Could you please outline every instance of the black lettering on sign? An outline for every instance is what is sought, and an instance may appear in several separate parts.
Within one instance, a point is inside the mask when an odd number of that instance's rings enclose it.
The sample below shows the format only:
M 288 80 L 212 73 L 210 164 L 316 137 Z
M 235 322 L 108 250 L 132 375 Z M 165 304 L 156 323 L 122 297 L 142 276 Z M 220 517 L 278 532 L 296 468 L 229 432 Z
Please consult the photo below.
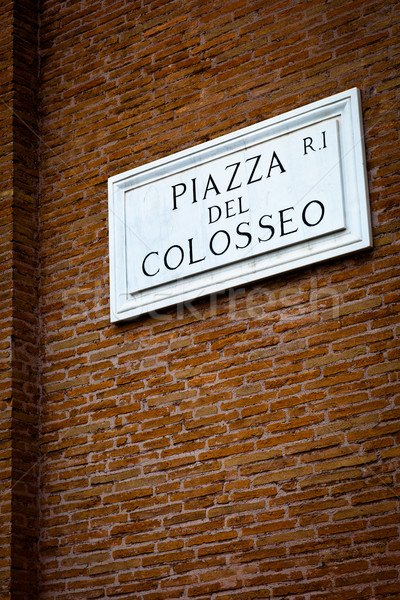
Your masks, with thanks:
M 185 193 L 186 189 L 186 185 L 183 183 L 179 183 L 172 186 L 173 194 L 173 210 L 176 210 L 177 208 L 177 198 L 181 196 Z M 179 187 L 183 188 L 181 193 L 177 193 L 177 188 L 179 188 Z
M 207 183 L 203 198 L 203 200 L 207 198 L 206 197 L 208 193 L 210 190 L 214 190 L 217 196 L 218 194 L 219 196 L 220 192 L 216 184 L 211 174 L 210 173 Z
M 316 151 L 315 150 L 312 145 L 313 141 L 311 137 L 307 137 L 303 139 L 304 151 L 304 155 L 307 155 L 307 148 L 311 149 L 312 151 Z
M 195 260 L 194 261 L 193 254 L 193 238 L 191 238 L 188 240 L 189 246 L 189 264 L 193 264 L 201 262 L 205 260 L 205 257 Z
M 147 254 L 142 263 L 142 270 L 145 275 L 149 277 L 155 276 L 159 271 L 159 269 L 158 268 L 155 272 L 151 273 L 147 270 L 146 263 L 147 259 L 152 255 L 158 255 L 158 252 L 149 252 L 151 253 Z
M 288 235 L 297 232 L 298 228 L 295 229 L 290 231 L 285 231 L 285 224 L 288 223 L 292 222 L 292 219 L 284 219 L 284 214 L 285 212 L 290 210 L 294 210 L 294 207 L 289 207 L 278 211 L 280 214 L 280 223 L 281 237 L 285 235 Z
M 270 234 L 268 238 L 265 239 L 258 237 L 258 241 L 261 243 L 262 242 L 266 242 L 268 241 L 274 236 L 275 230 L 273 226 L 269 224 L 264 224 L 263 221 L 266 218 L 272 219 L 272 215 L 267 214 L 262 216 L 259 220 L 259 226 L 264 229 L 268 229 Z
M 247 182 L 247 185 L 260 181 L 262 179 L 262 175 L 261 175 L 256 179 L 254 179 L 254 175 L 260 160 L 261 156 L 262 155 L 258 155 L 253 157 L 246 159 L 245 163 L 252 160 L 256 160 L 255 161 L 254 165 Z
M 212 239 L 211 237 L 209 245 L 211 252 L 215 255 L 221 255 L 225 253 L 229 247 L 230 245 L 230 237 L 228 232 L 224 230 L 218 230 L 217 232 L 213 234 Z M 214 241 L 217 236 L 219 236 L 219 234 L 223 234 L 225 236 L 226 240 L 226 244 L 225 248 L 218 252 L 215 250 L 214 245 Z
M 177 245 L 173 245 L 169 248 L 168 248 L 164 256 L 164 263 L 167 269 L 171 270 L 175 270 L 177 268 L 182 264 L 184 257 L 184 252 L 181 246 Z M 178 249 L 178 260 L 175 266 L 172 266 L 169 261 L 169 257 L 171 252 L 174 248 Z
M 317 200 L 313 200 L 308 203 L 304 208 L 302 212 L 302 219 L 305 225 L 312 227 L 318 225 L 322 220 L 324 216 L 325 210 L 323 203 Z M 319 206 L 320 210 L 320 215 L 314 223 L 310 222 L 307 218 L 307 212 L 311 205 L 312 205 L 315 204 Z
M 247 239 L 247 243 L 243 246 L 237 245 L 236 243 L 236 249 L 243 249 L 247 247 L 248 247 L 252 240 L 252 237 L 250 233 L 246 231 L 241 231 L 241 226 L 245 225 L 249 226 L 251 224 L 248 222 L 242 222 L 240 223 L 239 223 L 235 231 L 239 234 L 237 235 L 245 236 Z
M 241 182 L 237 185 L 233 186 L 233 183 L 240 165 L 240 162 L 236 163 L 234 163 L 225 167 L 225 170 L 231 167 L 234 167 L 233 173 L 228 185 L 226 192 L 227 191 L 231 191 L 235 189 L 237 189 L 242 186 Z
M 270 166 L 268 171 L 267 178 L 269 178 L 271 174 L 271 170 L 274 168 L 279 167 L 281 173 L 286 172 L 286 171 L 283 166 L 277 155 L 275 151 L 274 151 L 270 162 Z M 273 163 L 275 162 L 276 164 Z

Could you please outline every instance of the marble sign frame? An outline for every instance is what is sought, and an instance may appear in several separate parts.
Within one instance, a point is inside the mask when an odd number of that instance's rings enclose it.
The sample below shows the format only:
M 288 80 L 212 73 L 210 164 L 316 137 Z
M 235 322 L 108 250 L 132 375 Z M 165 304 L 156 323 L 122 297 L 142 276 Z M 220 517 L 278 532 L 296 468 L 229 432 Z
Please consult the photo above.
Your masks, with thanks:
M 354 88 L 111 177 L 108 182 L 109 216 L 110 306 L 111 322 L 117 322 L 257 280 L 371 247 L 372 241 L 360 95 L 358 89 Z M 262 151 L 267 158 L 262 170 L 256 163 Z M 246 181 L 240 172 L 246 167 Z M 260 205 L 263 201 L 266 205 L 263 215 Z M 328 198 L 323 204 L 318 197 Z M 189 195 L 189 181 L 193 187 Z M 325 141 L 329 131 L 330 142 Z M 222 190 L 222 172 L 225 178 Z

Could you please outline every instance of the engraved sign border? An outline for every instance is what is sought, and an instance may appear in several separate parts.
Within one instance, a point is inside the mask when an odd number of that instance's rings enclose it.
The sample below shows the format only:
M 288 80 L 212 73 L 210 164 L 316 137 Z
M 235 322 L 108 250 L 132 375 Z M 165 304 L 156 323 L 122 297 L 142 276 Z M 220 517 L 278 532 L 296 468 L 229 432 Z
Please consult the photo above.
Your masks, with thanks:
M 110 322 L 118 322 L 173 305 L 298 268 L 372 247 L 372 240 L 360 94 L 357 87 L 340 93 L 166 157 L 108 178 L 109 225 L 110 297 Z M 127 270 L 132 257 L 127 255 L 126 233 L 125 194 L 136 187 L 193 167 L 206 160 L 210 161 L 241 150 L 246 147 L 305 128 L 331 118 L 337 118 L 340 124 L 339 144 L 343 189 L 346 227 L 342 230 L 310 240 L 283 247 L 211 270 L 168 282 L 158 287 L 131 293 L 127 285 Z

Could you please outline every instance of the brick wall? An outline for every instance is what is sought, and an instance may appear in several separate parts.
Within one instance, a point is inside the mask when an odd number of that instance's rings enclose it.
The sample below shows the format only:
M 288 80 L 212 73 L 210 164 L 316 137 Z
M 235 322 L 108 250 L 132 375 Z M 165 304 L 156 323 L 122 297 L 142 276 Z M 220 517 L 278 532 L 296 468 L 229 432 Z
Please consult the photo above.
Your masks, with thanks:
M 40 178 L 41 455 L 40 532 L 40 599 L 99 598 L 162 600 L 181 598 L 228 600 L 272 599 L 315 600 L 396 599 L 400 597 L 399 424 L 399 209 L 399 2 L 271 2 L 232 0 L 226 3 L 197 1 L 87 2 L 45 0 L 41 5 Z M 361 88 L 375 249 L 297 271 L 119 325 L 109 324 L 108 283 L 107 177 L 353 86 Z M 31 335 L 36 331 L 35 309 L 31 307 Z M 26 413 L 35 415 L 34 402 L 27 402 Z
M 37 597 L 38 479 L 39 347 L 38 281 L 38 145 L 37 98 L 38 70 L 37 21 L 38 13 L 36 3 L 30 0 L 3 3 L 0 12 L 1 41 L 0 46 L 0 83 L 1 91 L 0 114 L 2 141 L 0 152 L 0 251 L 2 264 L 0 290 L 1 353 L 0 368 L 1 385 L 0 400 L 1 413 L 0 462 L 1 481 L 0 496 L 0 599 Z
M 12 112 L 8 107 L 12 102 L 12 11 L 10 6 L 5 6 L 0 15 L 0 28 L 2 32 L 0 39 L 0 85 L 2 102 L 0 102 L 0 125 L 2 133 L 2 141 L 0 148 L 0 248 L 1 263 L 0 284 L 0 320 L 1 324 L 0 339 L 1 348 L 0 361 L 0 376 L 1 380 L 0 395 L 0 424 L 1 430 L 0 445 L 0 486 L 0 596 L 1 600 L 8 600 L 11 577 L 11 424 L 12 373 L 11 368 L 12 320 Z
M 38 477 L 40 458 L 38 443 L 39 413 L 39 355 L 38 268 L 38 193 L 39 173 L 38 169 L 39 153 L 38 120 L 38 2 L 34 0 L 14 0 L 13 31 L 14 118 L 13 191 L 13 337 L 12 359 L 13 377 L 12 450 L 12 577 L 11 596 L 13 600 L 37 597 Z

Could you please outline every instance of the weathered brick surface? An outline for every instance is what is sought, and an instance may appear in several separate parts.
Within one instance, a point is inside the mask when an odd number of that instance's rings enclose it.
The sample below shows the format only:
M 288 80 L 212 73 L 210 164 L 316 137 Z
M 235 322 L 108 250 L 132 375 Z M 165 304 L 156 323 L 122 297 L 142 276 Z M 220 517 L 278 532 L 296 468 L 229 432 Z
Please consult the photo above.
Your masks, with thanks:
M 229 3 L 161 2 L 62 5 L 49 1 L 42 6 L 42 158 L 41 245 L 43 434 L 41 561 L 43 598 L 243 599 L 276 598 L 397 598 L 399 593 L 399 496 L 398 279 L 398 83 L 396 69 L 399 54 L 396 3 L 276 3 L 238 1 Z M 108 320 L 107 208 L 106 185 L 107 176 L 355 85 L 362 91 L 375 245 L 374 250 L 253 285 L 112 327 Z
M 2 318 L 2 485 L 11 490 L 11 453 L 13 449 L 16 488 L 14 506 L 14 576 L 11 572 L 11 494 L 1 495 L 1 593 L 8 599 L 12 579 L 16 598 L 154 600 L 186 599 L 394 600 L 400 597 L 400 495 L 399 278 L 399 2 L 263 2 L 259 0 L 110 2 L 58 2 L 46 0 L 40 6 L 40 336 L 35 283 L 37 274 L 35 135 L 35 98 L 34 5 L 18 3 L 18 41 L 14 64 L 7 63 L 12 43 L 11 4 L 2 6 L 1 85 L 9 94 L 14 76 L 30 100 L 19 105 L 30 130 L 12 121 L 3 103 L 0 118 L 15 140 L 15 174 L 9 177 L 11 136 L 0 149 L 2 254 L 1 304 Z M 107 177 L 353 86 L 361 89 L 375 249 L 300 270 L 119 325 L 109 325 L 108 290 Z M 35 535 L 35 499 L 38 343 L 39 338 L 41 386 L 40 593 L 27 589 L 28 553 Z
M 12 241 L 13 236 L 12 211 L 12 139 L 12 99 L 12 7 L 10 2 L 0 13 L 0 26 L 2 33 L 0 37 L 0 85 L 2 102 L 0 102 L 0 125 L 2 133 L 2 141 L 0 148 L 0 247 L 1 262 L 0 283 L 0 318 L 1 322 L 0 339 L 1 348 L 0 359 L 0 425 L 1 429 L 0 440 L 0 559 L 0 599 L 6 600 L 10 599 L 11 573 L 11 476 L 12 472 L 11 459 L 11 426 L 12 370 L 11 364 L 12 344 L 12 261 L 13 250 Z
M 1 484 L 0 507 L 1 513 L 0 598 L 36 598 L 38 593 L 37 580 L 38 497 L 38 456 L 39 371 L 38 366 L 39 340 L 38 290 L 38 212 L 37 208 L 38 174 L 38 142 L 37 95 L 38 73 L 37 20 L 38 16 L 36 3 L 29 0 L 19 0 L 13 3 L 3 3 L 1 9 L 1 58 L 0 67 L 2 147 L 0 152 L 1 236 L 1 351 L 0 373 L 1 379 Z
M 38 444 L 39 388 L 39 362 L 38 263 L 38 171 L 39 149 L 38 126 L 38 3 L 34 0 L 16 0 L 14 4 L 14 77 L 16 90 L 14 108 L 14 235 L 13 328 L 14 332 L 13 343 L 13 475 L 12 598 L 34 598 L 38 596 L 37 578 L 38 500 L 38 475 L 40 459 Z

